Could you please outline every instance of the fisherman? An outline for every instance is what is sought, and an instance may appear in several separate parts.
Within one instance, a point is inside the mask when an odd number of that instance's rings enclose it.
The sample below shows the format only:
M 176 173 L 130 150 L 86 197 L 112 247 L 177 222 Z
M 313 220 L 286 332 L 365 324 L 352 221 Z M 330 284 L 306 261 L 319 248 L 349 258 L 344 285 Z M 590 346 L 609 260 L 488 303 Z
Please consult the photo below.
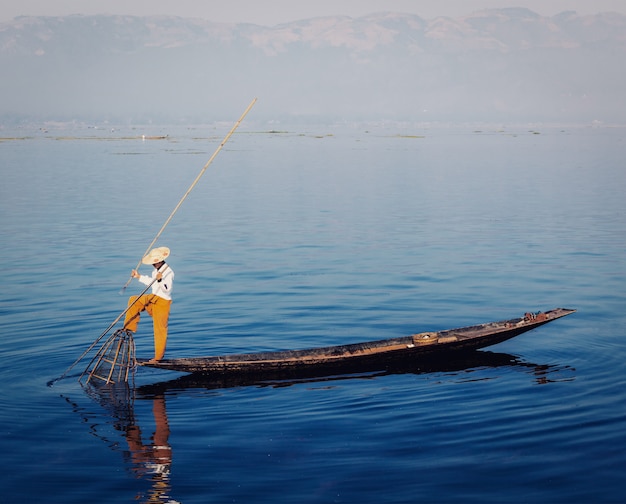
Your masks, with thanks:
M 136 270 L 132 270 L 131 276 L 138 279 L 143 285 L 151 285 L 152 294 L 146 294 L 139 296 L 130 296 L 128 303 L 129 307 L 125 317 L 124 329 L 132 333 L 136 332 L 140 317 L 140 313 L 146 310 L 153 320 L 155 356 L 147 363 L 154 363 L 160 361 L 165 354 L 170 308 L 172 300 L 171 295 L 174 277 L 174 272 L 164 260 L 170 255 L 170 249 L 166 247 L 158 247 L 151 250 L 142 260 L 142 264 L 152 264 L 154 268 L 151 277 L 139 274 Z

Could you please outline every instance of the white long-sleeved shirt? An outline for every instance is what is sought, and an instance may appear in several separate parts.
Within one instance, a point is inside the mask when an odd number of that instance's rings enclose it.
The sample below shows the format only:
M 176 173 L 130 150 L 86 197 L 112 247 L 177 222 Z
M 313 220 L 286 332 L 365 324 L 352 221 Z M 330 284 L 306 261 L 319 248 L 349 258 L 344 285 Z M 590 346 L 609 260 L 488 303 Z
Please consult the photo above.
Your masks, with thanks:
M 164 299 L 168 300 L 172 299 L 171 295 L 174 277 L 175 276 L 173 271 L 169 265 L 165 264 L 158 270 L 154 268 L 151 276 L 141 275 L 138 280 L 145 285 L 149 285 L 156 276 L 159 270 L 163 274 L 161 281 L 155 281 L 151 286 L 152 293 Z

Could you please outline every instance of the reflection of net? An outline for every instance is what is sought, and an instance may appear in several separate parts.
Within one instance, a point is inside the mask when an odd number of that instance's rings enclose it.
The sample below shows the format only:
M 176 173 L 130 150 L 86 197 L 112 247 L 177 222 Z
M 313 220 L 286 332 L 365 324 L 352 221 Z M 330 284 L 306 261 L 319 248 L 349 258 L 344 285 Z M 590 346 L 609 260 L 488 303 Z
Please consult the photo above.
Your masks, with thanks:
M 127 382 L 131 370 L 136 366 L 134 341 L 131 332 L 120 329 L 115 332 L 102 346 L 98 351 L 83 374 L 88 376 L 87 383 L 93 380 L 98 380 L 106 384 L 115 383 Z

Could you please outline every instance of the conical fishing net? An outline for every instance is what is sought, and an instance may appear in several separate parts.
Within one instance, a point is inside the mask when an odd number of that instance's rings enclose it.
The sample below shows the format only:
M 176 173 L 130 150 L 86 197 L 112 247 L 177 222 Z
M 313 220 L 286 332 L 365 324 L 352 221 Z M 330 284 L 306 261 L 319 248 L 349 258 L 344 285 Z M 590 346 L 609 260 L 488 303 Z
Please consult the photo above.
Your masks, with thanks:
M 128 382 L 129 376 L 136 366 L 135 351 L 135 345 L 131 332 L 123 329 L 119 329 L 102 345 L 84 372 L 82 376 L 87 376 L 87 383 L 92 382 L 93 384 L 102 383 L 107 384 L 124 383 Z

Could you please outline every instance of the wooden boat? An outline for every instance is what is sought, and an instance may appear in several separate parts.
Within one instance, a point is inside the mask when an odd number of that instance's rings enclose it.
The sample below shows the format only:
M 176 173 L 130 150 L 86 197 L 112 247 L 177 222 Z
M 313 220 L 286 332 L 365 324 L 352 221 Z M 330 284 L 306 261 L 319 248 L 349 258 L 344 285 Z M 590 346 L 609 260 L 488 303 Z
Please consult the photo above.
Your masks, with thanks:
M 435 332 L 426 332 L 398 338 L 300 350 L 290 350 L 216 356 L 166 359 L 151 364 L 145 359 L 137 359 L 138 364 L 167 370 L 215 376 L 259 375 L 265 373 L 323 375 L 356 372 L 360 370 L 384 369 L 388 366 L 424 359 L 438 358 L 463 351 L 474 350 L 497 344 L 575 312 L 571 309 L 557 308 L 546 312 L 528 313 L 519 318 Z

